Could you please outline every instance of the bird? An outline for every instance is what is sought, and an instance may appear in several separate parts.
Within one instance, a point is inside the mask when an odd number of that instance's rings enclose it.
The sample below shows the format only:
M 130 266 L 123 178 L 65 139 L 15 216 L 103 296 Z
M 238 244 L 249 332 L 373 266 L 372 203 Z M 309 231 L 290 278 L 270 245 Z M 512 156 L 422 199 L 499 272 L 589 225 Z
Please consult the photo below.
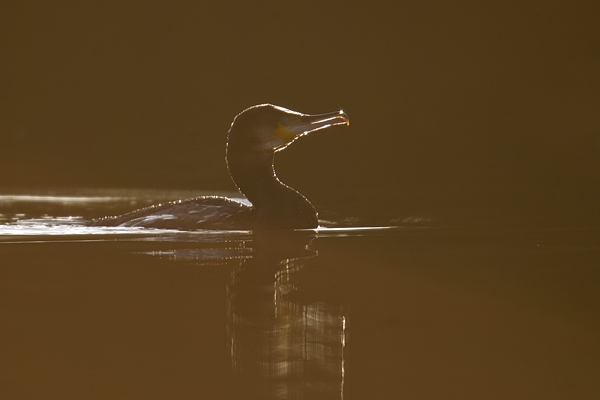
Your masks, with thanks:
M 88 226 L 108 226 L 153 228 L 187 230 L 207 229 L 212 230 L 258 230 L 313 229 L 318 227 L 318 214 L 309 200 L 297 191 L 279 180 L 274 170 L 274 155 L 287 147 L 299 138 L 312 132 L 336 125 L 349 125 L 349 118 L 343 110 L 321 114 L 305 114 L 270 104 L 260 104 L 245 109 L 234 118 L 227 135 L 226 162 L 229 174 L 240 193 L 244 195 L 251 205 L 220 196 L 204 196 L 149 206 L 117 216 L 104 217 L 90 221 Z

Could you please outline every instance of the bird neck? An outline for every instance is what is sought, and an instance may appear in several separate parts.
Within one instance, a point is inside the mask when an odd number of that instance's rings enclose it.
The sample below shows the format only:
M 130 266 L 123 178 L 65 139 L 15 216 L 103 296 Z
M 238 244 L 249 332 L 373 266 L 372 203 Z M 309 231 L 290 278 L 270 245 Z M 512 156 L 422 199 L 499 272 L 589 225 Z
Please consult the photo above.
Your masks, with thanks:
M 227 166 L 232 179 L 238 188 L 254 206 L 257 211 L 258 225 L 265 225 L 258 227 L 269 228 L 313 228 L 317 226 L 317 214 L 313 206 L 305 197 L 295 190 L 284 184 L 277 178 L 274 168 L 274 150 L 252 153 L 240 151 L 234 147 L 227 147 Z
M 260 207 L 269 202 L 269 195 L 278 191 L 283 184 L 276 177 L 273 165 L 274 152 L 246 153 L 230 147 L 227 152 L 227 164 L 230 175 L 232 179 L 238 188 L 248 199 L 255 207 Z

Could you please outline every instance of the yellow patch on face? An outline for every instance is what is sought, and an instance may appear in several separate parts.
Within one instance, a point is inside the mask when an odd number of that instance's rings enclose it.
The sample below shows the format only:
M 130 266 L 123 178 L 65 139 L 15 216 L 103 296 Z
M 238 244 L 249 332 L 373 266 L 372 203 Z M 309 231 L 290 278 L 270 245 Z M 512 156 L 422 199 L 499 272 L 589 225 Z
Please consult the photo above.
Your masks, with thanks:
M 279 124 L 278 128 L 277 129 L 273 134 L 273 136 L 277 137 L 280 139 L 285 143 L 287 143 L 294 139 L 296 136 L 295 134 L 289 131 L 286 127 Z

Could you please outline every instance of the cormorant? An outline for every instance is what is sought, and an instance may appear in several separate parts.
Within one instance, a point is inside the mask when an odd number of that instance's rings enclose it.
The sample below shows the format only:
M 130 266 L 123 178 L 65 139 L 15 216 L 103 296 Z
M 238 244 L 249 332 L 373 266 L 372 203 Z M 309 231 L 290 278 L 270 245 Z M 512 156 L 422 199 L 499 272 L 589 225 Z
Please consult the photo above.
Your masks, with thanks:
M 277 177 L 273 165 L 274 153 L 285 148 L 298 138 L 314 131 L 336 125 L 344 124 L 349 125 L 349 117 L 342 111 L 313 115 L 303 114 L 270 104 L 261 104 L 246 109 L 235 117 L 228 133 L 226 160 L 229 173 L 237 188 L 251 202 L 252 206 L 223 197 L 205 196 L 151 206 L 114 217 L 107 217 L 91 221 L 88 225 L 97 226 L 110 226 L 143 227 L 190 230 L 197 229 L 226 229 L 241 230 L 264 229 L 289 229 L 314 228 L 318 226 L 317 212 L 309 201 L 303 195 L 280 181 Z

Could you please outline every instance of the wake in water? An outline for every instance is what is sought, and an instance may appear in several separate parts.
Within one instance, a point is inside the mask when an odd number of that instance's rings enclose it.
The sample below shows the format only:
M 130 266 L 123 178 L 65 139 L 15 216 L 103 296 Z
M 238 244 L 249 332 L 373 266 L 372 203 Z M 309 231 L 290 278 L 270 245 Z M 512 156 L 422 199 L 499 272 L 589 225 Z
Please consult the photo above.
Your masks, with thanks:
M 206 230 L 196 230 L 192 231 L 135 227 L 127 227 L 85 226 L 88 221 L 99 216 L 117 214 L 132 207 L 138 207 L 172 199 L 198 196 L 199 192 L 112 189 L 108 190 L 77 190 L 51 194 L 39 192 L 0 195 L 0 242 L 20 240 L 52 241 L 57 240 L 82 240 L 84 236 L 89 240 L 145 240 L 211 242 L 210 241 L 236 240 L 251 235 L 250 231 Z M 363 235 L 380 231 L 421 227 L 430 220 L 419 217 L 410 217 L 392 220 L 390 225 L 369 224 L 356 218 L 336 217 L 335 220 L 321 220 L 318 228 L 309 230 L 323 237 Z M 232 193 L 222 193 L 228 197 L 234 197 Z M 238 198 L 239 201 L 248 202 Z

